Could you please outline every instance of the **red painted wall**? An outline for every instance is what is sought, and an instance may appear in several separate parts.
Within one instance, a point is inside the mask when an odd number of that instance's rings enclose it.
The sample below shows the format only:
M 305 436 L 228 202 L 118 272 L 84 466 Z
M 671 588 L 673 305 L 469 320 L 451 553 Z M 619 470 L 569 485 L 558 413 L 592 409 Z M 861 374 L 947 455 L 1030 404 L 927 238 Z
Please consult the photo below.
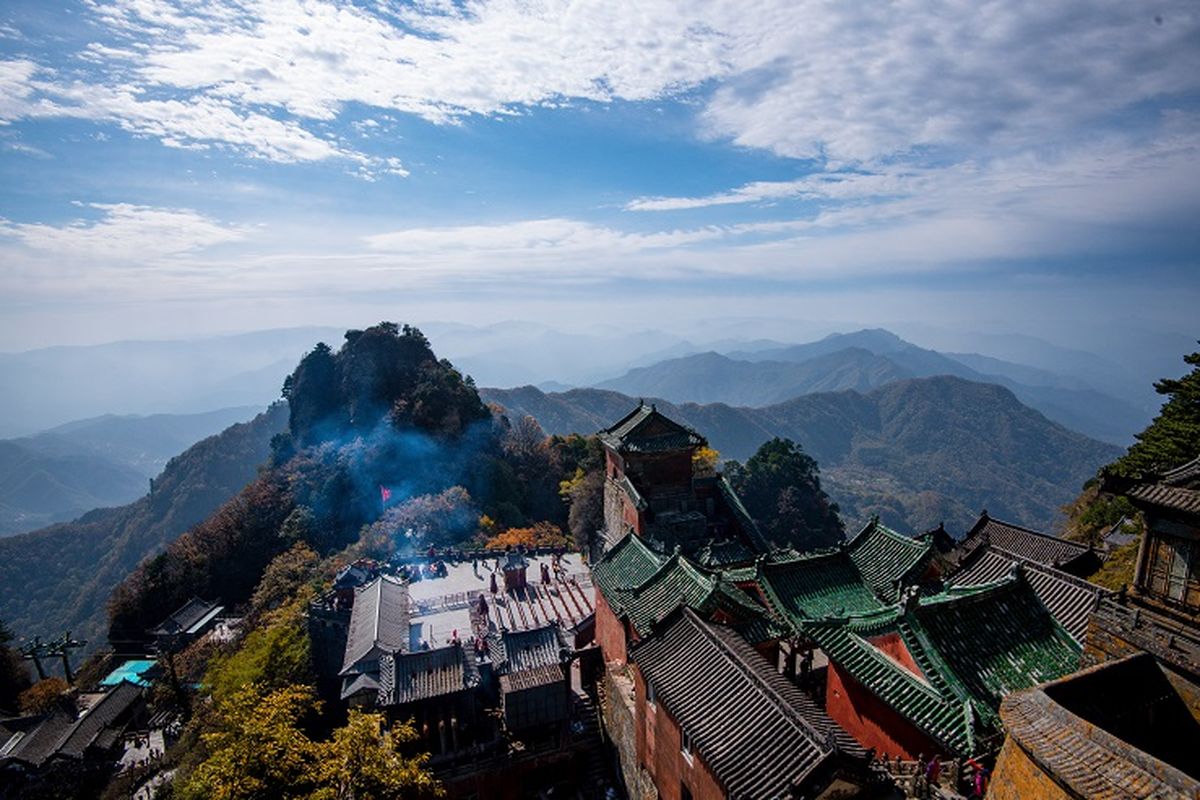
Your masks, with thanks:
M 879 754 L 911 760 L 923 754 L 927 757 L 935 753 L 944 754 L 934 741 L 831 662 L 827 672 L 826 705 L 828 715 L 865 747 L 872 748 Z
M 605 663 L 616 662 L 622 664 L 626 663 L 626 634 L 624 624 L 618 619 L 598 587 L 594 589 L 595 599 L 595 639 L 601 649 Z
M 634 668 L 636 705 L 637 749 L 639 762 L 651 776 L 658 790 L 660 800 L 678 800 L 682 797 L 681 786 L 686 784 L 694 800 L 725 800 L 726 795 L 699 755 L 694 752 L 689 760 L 680 750 L 682 739 L 679 727 L 660 701 L 652 708 L 645 702 L 646 688 L 639 671 Z
M 915 662 L 899 634 L 894 632 L 885 634 L 867 640 L 918 676 L 926 678 L 923 672 Z

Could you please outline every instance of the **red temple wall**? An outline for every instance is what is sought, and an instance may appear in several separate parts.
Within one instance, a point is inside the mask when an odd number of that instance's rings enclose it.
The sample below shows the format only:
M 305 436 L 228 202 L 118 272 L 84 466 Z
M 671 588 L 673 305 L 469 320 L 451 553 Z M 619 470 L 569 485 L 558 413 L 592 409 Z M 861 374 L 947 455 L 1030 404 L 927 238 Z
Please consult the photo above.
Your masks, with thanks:
M 639 670 L 634 669 L 638 759 L 654 781 L 660 800 L 678 800 L 682 797 L 681 786 L 685 784 L 694 800 L 725 800 L 726 795 L 697 752 L 689 758 L 681 753 L 682 736 L 678 725 L 660 701 L 651 709 L 645 701 L 646 687 Z
M 826 707 L 828 715 L 865 747 L 873 748 L 878 754 L 912 760 L 923 754 L 927 756 L 943 751 L 929 737 L 880 700 L 876 696 L 831 662 L 827 672 Z
M 605 662 L 626 663 L 626 636 L 624 624 L 616 616 L 608 604 L 598 586 L 595 590 L 595 639 L 601 649 Z

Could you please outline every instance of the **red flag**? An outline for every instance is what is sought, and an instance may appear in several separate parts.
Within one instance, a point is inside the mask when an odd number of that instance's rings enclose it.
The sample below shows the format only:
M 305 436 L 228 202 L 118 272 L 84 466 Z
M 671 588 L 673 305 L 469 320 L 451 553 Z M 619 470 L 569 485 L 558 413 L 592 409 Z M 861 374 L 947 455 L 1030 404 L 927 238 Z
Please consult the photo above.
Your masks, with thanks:
M 390 499 L 392 495 L 392 490 L 388 488 L 381 485 L 380 490 L 382 502 L 386 504 Z

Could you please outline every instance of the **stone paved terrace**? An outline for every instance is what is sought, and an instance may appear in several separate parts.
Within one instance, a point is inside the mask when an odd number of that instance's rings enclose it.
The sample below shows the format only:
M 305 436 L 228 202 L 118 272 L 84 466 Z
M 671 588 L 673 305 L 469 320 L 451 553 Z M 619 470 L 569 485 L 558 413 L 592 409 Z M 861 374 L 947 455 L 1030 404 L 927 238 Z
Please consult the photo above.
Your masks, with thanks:
M 424 579 L 409 584 L 411 608 L 410 648 L 416 650 L 425 642 L 434 648 L 448 644 L 456 631 L 461 641 L 470 638 L 474 625 L 470 605 L 481 593 L 487 601 L 489 610 L 487 624 L 489 631 L 530 629 L 557 620 L 567 629 L 593 612 L 594 604 L 590 572 L 578 554 L 566 553 L 560 559 L 561 574 L 546 585 L 541 580 L 541 564 L 553 570 L 553 559 L 549 556 L 528 556 L 527 589 L 507 593 L 503 591 L 503 574 L 497 570 L 497 558 L 481 559 L 475 566 L 469 561 L 454 563 L 446 560 L 447 576 Z M 495 602 L 490 590 L 490 578 L 494 571 L 500 591 Z M 423 567 L 429 563 L 429 559 L 423 559 L 418 562 Z

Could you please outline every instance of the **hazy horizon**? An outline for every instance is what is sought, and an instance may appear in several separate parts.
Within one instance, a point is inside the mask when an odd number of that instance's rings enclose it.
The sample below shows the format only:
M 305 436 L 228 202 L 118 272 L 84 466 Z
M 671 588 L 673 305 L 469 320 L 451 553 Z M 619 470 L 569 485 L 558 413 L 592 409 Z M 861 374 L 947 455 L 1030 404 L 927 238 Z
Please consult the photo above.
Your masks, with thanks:
M 1067 347 L 1120 347 L 1136 328 L 1167 340 L 1195 330 L 1200 246 L 1200 15 L 1190 3 L 950 3 L 928 8 L 797 3 L 513 3 L 224 1 L 197 6 L 172 0 L 46 3 L 17 0 L 0 11 L 0 350 L 319 324 L 361 326 L 383 319 L 492 323 L 507 319 L 684 329 L 708 319 L 813 319 L 860 326 L 915 324 L 1034 335 Z

